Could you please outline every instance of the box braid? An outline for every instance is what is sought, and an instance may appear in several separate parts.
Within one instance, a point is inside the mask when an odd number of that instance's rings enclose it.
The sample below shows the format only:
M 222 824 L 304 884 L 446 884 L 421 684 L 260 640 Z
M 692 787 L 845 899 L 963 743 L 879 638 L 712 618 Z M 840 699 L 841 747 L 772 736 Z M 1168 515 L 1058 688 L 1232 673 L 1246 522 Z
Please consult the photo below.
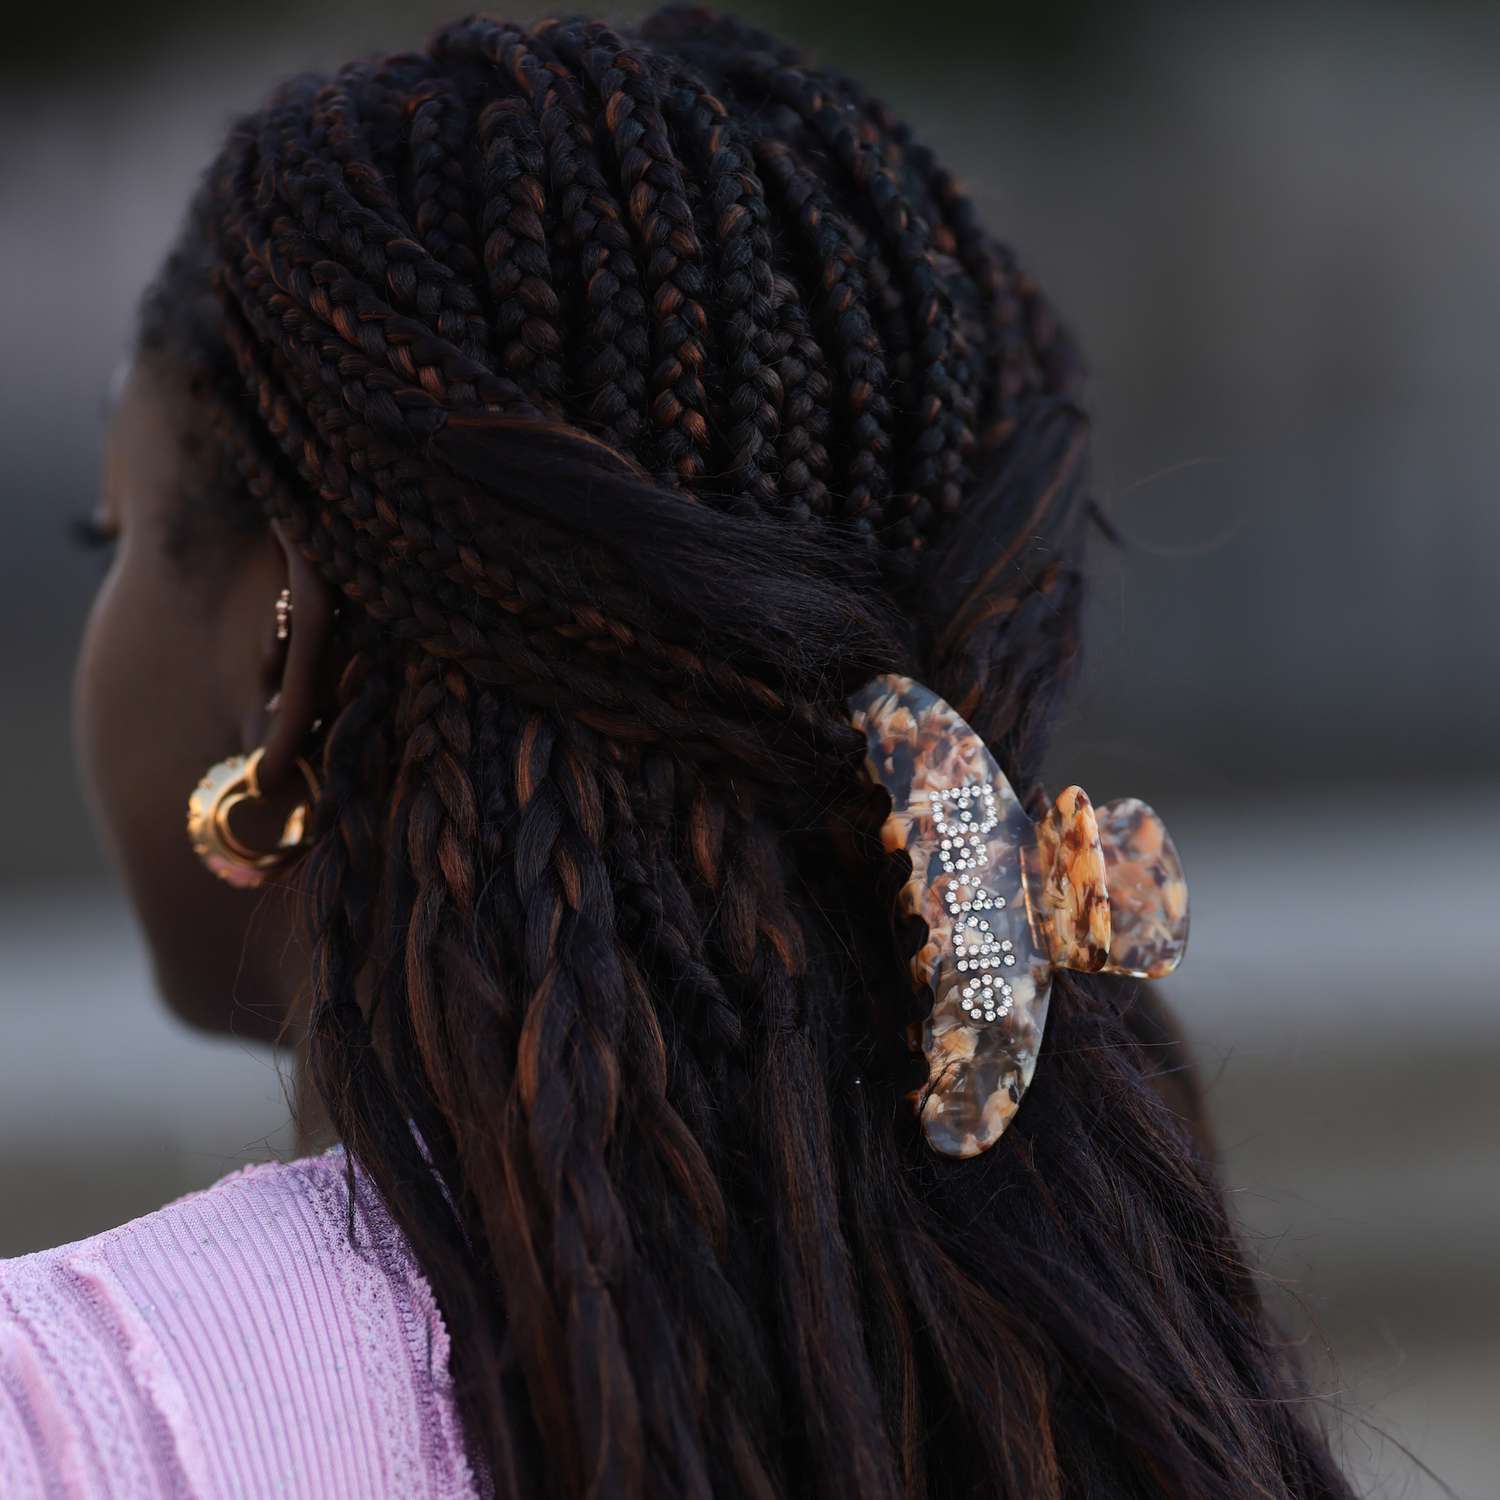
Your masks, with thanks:
M 145 307 L 142 351 L 189 392 L 212 465 L 197 501 L 249 527 L 276 515 L 340 596 L 338 701 L 321 748 L 325 784 L 302 882 L 316 951 L 306 1039 L 311 1077 L 352 1159 L 370 1173 L 412 1243 L 452 1331 L 459 1398 L 480 1472 L 499 1496 L 1343 1496 L 1265 1317 L 1198 1137 L 1156 1082 L 1151 1050 L 1176 1048 L 1127 983 L 1060 979 L 1044 1068 L 1002 1148 L 965 1164 L 927 1154 L 905 1104 L 911 1000 L 887 919 L 892 878 L 843 699 L 875 670 L 911 670 L 958 704 L 1033 799 L 1054 707 L 1076 660 L 1087 503 L 1079 360 L 1037 288 L 983 229 L 955 181 L 886 106 L 752 27 L 695 11 L 663 11 L 632 34 L 579 18 L 524 28 L 475 17 L 443 28 L 424 50 L 291 81 L 233 130 Z

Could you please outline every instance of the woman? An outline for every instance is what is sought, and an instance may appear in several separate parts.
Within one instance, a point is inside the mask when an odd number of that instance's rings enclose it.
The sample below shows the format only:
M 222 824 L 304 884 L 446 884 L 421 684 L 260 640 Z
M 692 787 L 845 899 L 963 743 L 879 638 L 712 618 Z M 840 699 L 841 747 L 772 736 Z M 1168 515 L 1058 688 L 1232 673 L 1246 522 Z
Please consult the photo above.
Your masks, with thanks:
M 904 964 L 921 935 L 891 920 L 892 870 L 849 696 L 878 673 L 910 673 L 965 715 L 1032 810 L 1053 706 L 1075 663 L 1087 507 L 1078 360 L 1041 297 L 926 149 L 879 103 L 738 22 L 667 10 L 628 35 L 580 20 L 523 29 L 472 19 L 441 30 L 425 51 L 291 82 L 233 130 L 145 307 L 139 347 L 113 416 L 97 538 L 114 548 L 77 679 L 83 759 L 171 1004 L 196 1025 L 293 1038 L 305 1057 L 303 1131 L 339 1144 L 294 1162 L 252 1168 L 106 1236 L 0 1266 L 0 1493 L 46 1495 L 1315 1497 L 1345 1494 L 1229 1227 L 1171 1030 L 1132 980 L 1059 971 L 1034 1090 L 994 1148 L 958 1159 L 930 1149 L 905 1098 L 923 1083 L 902 1032 L 923 1006 Z

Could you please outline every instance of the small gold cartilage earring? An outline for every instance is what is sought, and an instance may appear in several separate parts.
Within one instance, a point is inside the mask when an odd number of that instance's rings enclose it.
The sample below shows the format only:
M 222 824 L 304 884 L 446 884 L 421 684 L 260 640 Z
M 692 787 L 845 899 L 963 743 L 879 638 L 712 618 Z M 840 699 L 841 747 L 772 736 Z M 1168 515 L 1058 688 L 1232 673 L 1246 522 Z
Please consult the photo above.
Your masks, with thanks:
M 275 616 L 275 637 L 277 641 L 286 641 L 290 634 L 292 607 L 289 587 L 283 587 L 280 591 L 274 606 Z
M 187 832 L 192 848 L 214 874 L 232 885 L 245 888 L 262 885 L 269 873 L 300 854 L 306 848 L 308 815 L 319 794 L 319 784 L 312 766 L 300 756 L 295 762 L 308 787 L 308 799 L 297 804 L 288 816 L 274 850 L 256 851 L 242 842 L 230 828 L 230 815 L 239 804 L 259 799 L 258 770 L 265 750 L 258 748 L 247 757 L 236 755 L 213 765 L 195 787 L 188 801 Z

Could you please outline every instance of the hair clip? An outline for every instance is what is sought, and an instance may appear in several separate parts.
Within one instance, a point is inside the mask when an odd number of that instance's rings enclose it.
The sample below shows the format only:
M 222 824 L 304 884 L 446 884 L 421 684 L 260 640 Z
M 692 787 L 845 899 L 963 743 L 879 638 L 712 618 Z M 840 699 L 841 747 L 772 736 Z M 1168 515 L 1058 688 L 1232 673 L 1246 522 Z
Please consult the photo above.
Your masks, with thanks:
M 1034 1073 L 1055 968 L 1159 978 L 1175 970 L 1186 948 L 1189 906 L 1180 858 L 1159 817 L 1142 801 L 1127 798 L 1096 808 L 1076 785 L 1061 792 L 1041 822 L 1034 825 L 985 743 L 947 702 L 911 678 L 889 674 L 875 677 L 848 701 L 853 722 L 867 737 L 867 772 L 890 793 L 892 807 L 881 834 L 887 851 L 906 850 L 913 869 L 898 898 L 903 914 L 922 918 L 929 934 L 911 961 L 913 979 L 932 1002 L 920 1034 L 929 1077 L 913 1097 L 929 1145 L 945 1155 L 971 1158 L 994 1144 L 1012 1120 Z

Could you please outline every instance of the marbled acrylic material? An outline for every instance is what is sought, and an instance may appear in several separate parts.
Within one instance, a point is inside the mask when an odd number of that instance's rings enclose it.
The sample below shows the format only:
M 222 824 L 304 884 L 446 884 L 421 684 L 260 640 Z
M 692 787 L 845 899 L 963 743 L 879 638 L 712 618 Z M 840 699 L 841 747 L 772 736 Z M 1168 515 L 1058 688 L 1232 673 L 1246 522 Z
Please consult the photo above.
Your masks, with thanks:
M 1137 799 L 1119 799 L 1097 808 L 1097 821 L 1107 869 L 1113 931 L 1106 970 L 1154 980 L 1169 974 L 1179 965 L 1186 948 L 1189 924 L 1188 893 L 1180 857 L 1161 820 L 1147 804 Z
M 928 935 L 911 961 L 913 979 L 932 1002 L 920 1036 L 929 1076 L 915 1099 L 924 1134 L 933 1148 L 952 1157 L 971 1157 L 993 1145 L 1013 1117 L 1032 1078 L 1045 1023 L 1054 966 L 1157 977 L 1175 968 L 1187 941 L 1187 901 L 1180 860 L 1159 819 L 1144 803 L 1124 799 L 1095 810 L 1081 787 L 1066 788 L 1039 825 L 1033 826 L 991 752 L 949 704 L 910 678 L 889 674 L 874 678 L 848 701 L 852 719 L 867 739 L 866 769 L 892 798 L 882 837 L 888 851 L 905 850 L 913 868 L 898 897 L 903 914 L 922 918 Z
M 905 849 L 914 869 L 900 896 L 903 913 L 923 917 L 929 936 L 912 960 L 913 977 L 934 996 L 921 1038 L 930 1076 L 917 1101 L 922 1127 L 931 1146 L 949 1156 L 970 1157 L 992 1145 L 1011 1120 L 1032 1077 L 1046 1016 L 1052 964 L 1029 921 L 1021 858 L 1033 841 L 1032 824 L 986 745 L 945 701 L 909 678 L 884 674 L 849 700 L 853 721 L 867 735 L 867 769 L 890 794 L 893 808 L 882 833 L 887 850 Z
M 1041 925 L 1054 964 L 1087 972 L 1099 971 L 1106 964 L 1111 950 L 1111 906 L 1103 851 L 1094 810 L 1084 789 L 1074 786 L 1064 789 L 1040 824 L 1036 825 L 1038 882 L 1034 886 L 1033 918 Z

